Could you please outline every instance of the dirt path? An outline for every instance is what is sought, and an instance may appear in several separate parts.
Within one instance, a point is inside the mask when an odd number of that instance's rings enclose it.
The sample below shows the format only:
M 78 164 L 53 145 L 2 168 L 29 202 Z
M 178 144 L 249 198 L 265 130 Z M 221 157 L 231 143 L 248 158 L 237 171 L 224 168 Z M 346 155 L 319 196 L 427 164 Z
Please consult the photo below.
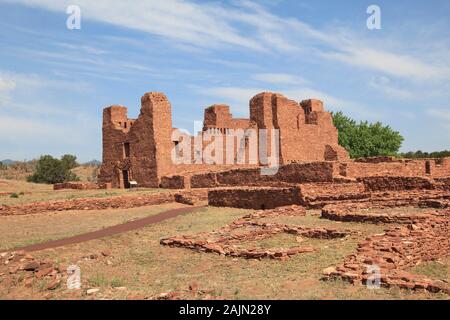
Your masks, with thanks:
M 158 214 L 144 218 L 109 227 L 99 230 L 67 238 L 49 241 L 47 242 L 31 245 L 25 247 L 8 250 L 13 251 L 23 250 L 29 252 L 37 251 L 46 249 L 59 247 L 87 241 L 101 238 L 140 228 L 148 225 L 153 224 L 191 212 L 203 207 L 205 206 L 195 206 L 191 207 L 186 207 L 168 210 Z

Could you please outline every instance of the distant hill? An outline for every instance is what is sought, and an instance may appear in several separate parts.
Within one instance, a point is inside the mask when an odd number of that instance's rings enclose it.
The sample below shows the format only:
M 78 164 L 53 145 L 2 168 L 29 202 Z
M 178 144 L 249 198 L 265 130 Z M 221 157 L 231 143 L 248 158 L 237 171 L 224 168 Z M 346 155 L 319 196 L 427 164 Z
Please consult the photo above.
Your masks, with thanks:
M 16 161 L 9 159 L 4 159 L 6 160 L 1 160 L 0 162 L 1 162 L 5 165 L 10 165 L 16 162 Z
M 101 162 L 97 160 L 93 159 L 95 160 L 92 160 L 88 162 L 83 163 L 82 165 L 87 166 L 97 166 L 101 165 Z

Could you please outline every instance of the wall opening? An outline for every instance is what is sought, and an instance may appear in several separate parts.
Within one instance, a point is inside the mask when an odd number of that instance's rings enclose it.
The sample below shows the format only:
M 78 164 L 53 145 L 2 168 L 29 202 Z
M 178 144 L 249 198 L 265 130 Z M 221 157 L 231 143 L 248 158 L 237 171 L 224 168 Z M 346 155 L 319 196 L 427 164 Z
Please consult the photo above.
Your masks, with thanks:
M 425 168 L 426 174 L 431 174 L 431 168 L 430 161 L 426 161 L 425 164 Z
M 126 142 L 123 144 L 124 158 L 129 158 L 130 156 L 130 143 L 128 142 Z
M 122 170 L 123 181 L 123 185 L 125 189 L 131 188 L 130 187 L 129 173 L 128 170 Z

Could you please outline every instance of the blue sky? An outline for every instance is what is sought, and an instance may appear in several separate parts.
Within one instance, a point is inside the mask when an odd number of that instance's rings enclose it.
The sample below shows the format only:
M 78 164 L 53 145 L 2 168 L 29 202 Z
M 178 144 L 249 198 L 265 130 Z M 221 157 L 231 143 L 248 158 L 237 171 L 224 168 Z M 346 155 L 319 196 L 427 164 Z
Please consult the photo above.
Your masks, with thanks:
M 318 98 L 324 100 L 328 110 L 341 110 L 358 120 L 380 121 L 393 127 L 405 137 L 403 151 L 420 149 L 426 151 L 450 149 L 450 2 L 446 0 L 414 1 L 316 1 L 191 1 L 172 0 L 160 1 L 140 0 L 128 1 L 0 0 L 0 159 L 31 159 L 43 154 L 61 155 L 67 153 L 76 154 L 81 161 L 101 158 L 101 116 L 103 108 L 113 104 L 121 104 L 129 107 L 129 117 L 137 117 L 142 94 L 149 91 L 165 92 L 172 104 L 174 126 L 193 131 L 193 120 L 202 120 L 204 108 L 215 103 L 228 103 L 235 117 L 248 117 L 248 101 L 255 94 L 262 91 L 280 92 L 293 99 Z M 81 8 L 81 30 L 66 29 L 66 7 L 73 3 Z M 367 6 L 377 4 L 381 10 L 381 30 L 369 30 L 366 26 Z

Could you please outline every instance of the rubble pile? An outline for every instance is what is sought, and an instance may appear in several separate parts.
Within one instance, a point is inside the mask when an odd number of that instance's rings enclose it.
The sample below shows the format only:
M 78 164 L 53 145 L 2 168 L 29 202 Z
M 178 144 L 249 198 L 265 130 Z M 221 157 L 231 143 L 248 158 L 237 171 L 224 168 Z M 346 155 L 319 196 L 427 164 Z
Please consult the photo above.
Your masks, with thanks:
M 2 284 L 7 286 L 8 283 L 13 283 L 22 282 L 25 287 L 31 288 L 36 281 L 45 280 L 44 290 L 54 290 L 60 286 L 62 281 L 63 275 L 67 271 L 56 265 L 53 261 L 37 259 L 23 251 L 16 251 L 14 252 L 6 252 L 0 253 L 0 277 L 2 280 Z
M 345 259 L 343 264 L 335 268 L 326 268 L 325 278 L 340 277 L 352 283 L 365 283 L 373 277 L 372 273 L 367 271 L 369 266 L 376 266 L 380 272 L 380 280 L 382 285 L 388 287 L 394 286 L 407 289 L 416 290 L 421 289 L 433 292 L 442 292 L 450 294 L 450 284 L 444 280 L 431 279 L 425 276 L 411 274 L 406 270 L 423 262 L 435 260 L 450 255 L 450 220 L 448 215 L 440 217 L 434 216 L 422 221 L 388 229 L 382 234 L 372 235 L 358 245 L 357 251 Z
M 347 236 L 349 232 L 338 231 L 333 229 L 321 228 L 308 228 L 299 226 L 275 223 L 270 223 L 259 221 L 264 217 L 281 215 L 288 216 L 293 216 L 297 215 L 304 216 L 306 213 L 305 208 L 298 206 L 290 206 L 269 210 L 262 210 L 245 216 L 217 230 L 188 236 L 179 236 L 161 239 L 160 243 L 164 245 L 187 248 L 201 252 L 211 252 L 227 256 L 236 257 L 240 257 L 248 259 L 261 259 L 266 258 L 282 260 L 297 254 L 316 251 L 311 247 L 303 247 L 297 246 L 289 248 L 274 248 L 270 249 L 254 247 L 250 248 L 242 248 L 238 245 L 244 242 L 257 241 L 269 238 L 277 234 L 284 233 L 310 238 L 323 239 L 328 239 L 341 238 Z
M 341 203 L 343 204 L 326 205 L 321 212 L 321 218 L 337 221 L 350 222 L 373 223 L 391 223 L 408 224 L 418 222 L 424 222 L 433 217 L 445 214 L 437 210 L 419 211 L 416 209 L 411 208 L 411 210 L 398 210 L 389 207 L 385 208 L 379 205 L 375 207 L 369 203 Z

